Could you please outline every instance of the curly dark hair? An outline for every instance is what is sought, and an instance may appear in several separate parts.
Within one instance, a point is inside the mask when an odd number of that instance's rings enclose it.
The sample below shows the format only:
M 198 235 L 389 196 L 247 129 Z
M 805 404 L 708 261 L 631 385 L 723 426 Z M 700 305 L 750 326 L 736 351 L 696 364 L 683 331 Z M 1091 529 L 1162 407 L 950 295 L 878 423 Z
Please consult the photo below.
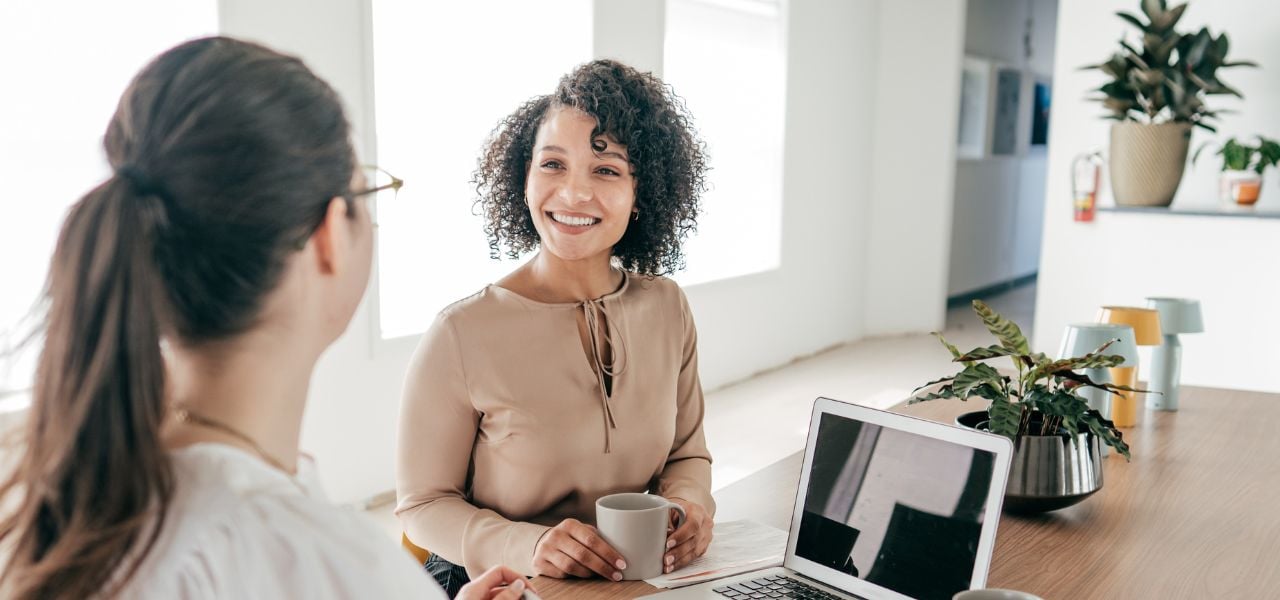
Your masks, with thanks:
M 704 144 L 698 137 L 683 100 L 660 78 L 613 60 L 598 60 L 582 65 L 563 77 L 553 94 L 531 99 L 502 121 L 491 133 L 472 180 L 480 196 L 475 203 L 486 219 L 485 229 L 493 258 L 517 257 L 538 247 L 539 237 L 525 201 L 525 188 L 537 130 L 551 107 L 574 107 L 596 119 L 593 137 L 605 135 L 626 146 L 635 178 L 635 205 L 640 211 L 612 251 L 625 269 L 644 275 L 667 275 L 685 267 L 680 243 L 695 230 L 701 195 L 706 189 L 707 158 Z

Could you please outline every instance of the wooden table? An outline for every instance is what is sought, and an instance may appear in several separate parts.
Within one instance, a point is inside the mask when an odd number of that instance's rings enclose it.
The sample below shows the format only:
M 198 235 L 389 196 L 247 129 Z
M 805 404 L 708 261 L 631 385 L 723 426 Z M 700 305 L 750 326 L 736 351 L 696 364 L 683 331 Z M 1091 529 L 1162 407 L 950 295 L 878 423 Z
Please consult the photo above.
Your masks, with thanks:
M 1098 493 L 1076 506 L 1034 517 L 1001 515 L 988 586 L 1024 590 L 1048 599 L 1103 598 L 1280 598 L 1280 430 L 1280 394 L 1183 387 L 1179 412 L 1147 412 L 1135 428 L 1123 430 L 1134 455 L 1130 464 L 1114 453 L 1105 460 L 1104 486 Z M 802 460 L 800 451 L 716 493 L 718 521 L 748 518 L 783 529 L 788 527 Z M 537 578 L 534 584 L 546 600 L 632 598 L 657 591 L 646 583 Z M 900 405 L 893 410 L 948 423 L 960 413 L 983 408 L 978 402 L 936 401 L 908 407 Z

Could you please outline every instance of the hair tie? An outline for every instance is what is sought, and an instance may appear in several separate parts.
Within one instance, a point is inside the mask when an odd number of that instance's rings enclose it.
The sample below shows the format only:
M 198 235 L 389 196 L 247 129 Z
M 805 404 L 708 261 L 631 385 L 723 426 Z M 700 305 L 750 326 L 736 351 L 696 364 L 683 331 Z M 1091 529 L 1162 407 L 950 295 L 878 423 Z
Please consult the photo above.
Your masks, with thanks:
M 126 163 L 116 169 L 115 173 L 122 178 L 130 183 L 136 193 L 143 196 L 154 195 L 162 198 L 166 198 L 163 188 L 159 185 L 136 166 L 130 163 Z

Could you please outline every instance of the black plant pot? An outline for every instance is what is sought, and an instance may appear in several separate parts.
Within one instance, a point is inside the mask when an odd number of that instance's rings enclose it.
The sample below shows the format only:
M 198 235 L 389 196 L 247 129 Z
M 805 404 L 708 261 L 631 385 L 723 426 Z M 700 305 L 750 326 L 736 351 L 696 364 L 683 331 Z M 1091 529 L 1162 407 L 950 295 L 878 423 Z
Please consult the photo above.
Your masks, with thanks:
M 1019 437 L 1016 442 L 1003 505 L 1005 511 L 1012 513 L 1039 513 L 1061 509 L 1080 502 L 1099 490 L 1103 484 L 1103 473 L 1099 440 L 1090 433 L 1077 434 L 1074 441 L 1069 433 L 1062 431 L 1054 436 L 1027 435 Z M 954 420 L 958 426 L 986 431 L 989 418 L 986 410 L 962 414 Z M 1032 428 L 1040 424 L 1040 415 L 1032 414 Z

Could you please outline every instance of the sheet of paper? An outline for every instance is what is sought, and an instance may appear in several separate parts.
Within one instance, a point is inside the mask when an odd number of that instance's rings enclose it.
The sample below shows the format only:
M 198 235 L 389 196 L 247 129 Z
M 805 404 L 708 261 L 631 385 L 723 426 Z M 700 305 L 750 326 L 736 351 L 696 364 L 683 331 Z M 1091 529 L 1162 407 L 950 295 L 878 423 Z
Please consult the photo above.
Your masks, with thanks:
M 646 580 L 651 585 L 661 588 L 676 588 L 782 564 L 788 537 L 787 532 L 749 520 L 715 522 L 713 540 L 706 553 L 683 568 L 672 573 Z

